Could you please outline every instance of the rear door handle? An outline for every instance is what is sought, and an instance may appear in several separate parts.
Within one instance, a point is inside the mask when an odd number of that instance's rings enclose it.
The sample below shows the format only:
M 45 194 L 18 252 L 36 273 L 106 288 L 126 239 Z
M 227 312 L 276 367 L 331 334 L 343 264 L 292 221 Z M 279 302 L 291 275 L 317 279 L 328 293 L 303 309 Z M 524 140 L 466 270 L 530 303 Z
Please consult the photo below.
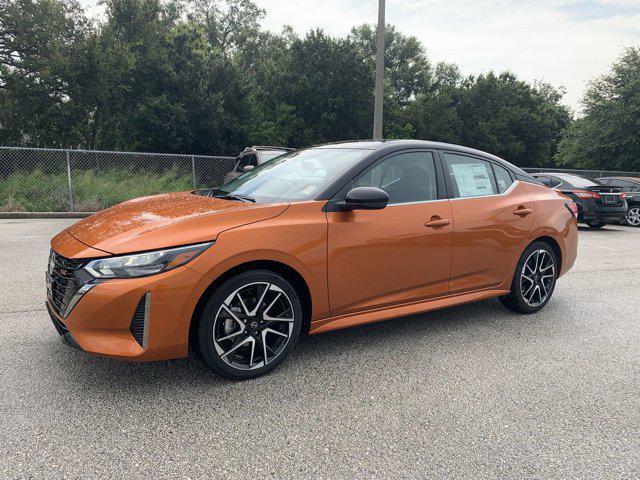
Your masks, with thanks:
M 450 219 L 442 219 L 438 217 L 432 217 L 432 219 L 424 224 L 426 227 L 435 228 L 441 228 L 445 226 L 450 225 L 451 223 Z
M 523 218 L 532 213 L 533 213 L 533 210 L 529 208 L 521 207 L 520 207 L 514 211 L 513 214 L 516 215 L 517 215 Z

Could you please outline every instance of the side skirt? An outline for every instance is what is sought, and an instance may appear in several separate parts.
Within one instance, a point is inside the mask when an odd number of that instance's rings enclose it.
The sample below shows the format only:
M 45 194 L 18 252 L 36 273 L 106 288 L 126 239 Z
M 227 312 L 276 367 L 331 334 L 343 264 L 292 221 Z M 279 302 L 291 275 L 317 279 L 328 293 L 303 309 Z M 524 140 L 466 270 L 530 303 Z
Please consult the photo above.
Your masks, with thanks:
M 360 325 L 382 321 L 393 318 L 402 317 L 483 300 L 508 294 L 510 290 L 495 289 L 491 289 L 460 294 L 432 299 L 408 304 L 396 305 L 388 307 L 345 315 L 326 318 L 312 322 L 310 328 L 310 334 L 315 334 Z

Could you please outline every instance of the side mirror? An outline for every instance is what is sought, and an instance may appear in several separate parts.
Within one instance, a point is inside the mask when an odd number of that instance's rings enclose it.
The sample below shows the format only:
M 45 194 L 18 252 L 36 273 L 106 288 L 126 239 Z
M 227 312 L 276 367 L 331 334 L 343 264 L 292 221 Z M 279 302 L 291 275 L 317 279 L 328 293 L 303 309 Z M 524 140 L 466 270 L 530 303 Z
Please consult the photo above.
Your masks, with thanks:
M 345 197 L 345 206 L 350 210 L 362 209 L 369 210 L 373 210 L 384 209 L 387 205 L 389 201 L 389 195 L 382 189 L 375 187 L 357 187 L 350 190 Z
M 243 173 L 244 172 L 247 172 L 253 170 L 254 168 L 255 167 L 251 165 L 247 165 L 242 168 Z

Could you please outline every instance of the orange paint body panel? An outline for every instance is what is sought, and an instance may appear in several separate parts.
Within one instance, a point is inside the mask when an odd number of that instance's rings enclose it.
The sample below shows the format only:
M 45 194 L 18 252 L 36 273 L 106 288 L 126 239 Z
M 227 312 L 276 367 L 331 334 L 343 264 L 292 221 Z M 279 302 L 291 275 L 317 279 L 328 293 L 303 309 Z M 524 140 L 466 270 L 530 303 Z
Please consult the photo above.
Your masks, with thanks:
M 328 247 L 329 256 L 328 275 L 330 294 L 331 315 L 336 316 L 356 312 L 366 309 L 384 307 L 406 302 L 412 302 L 449 294 L 449 276 L 452 252 L 453 226 L 451 206 L 449 199 L 430 202 L 393 205 L 381 210 L 328 213 L 329 230 Z M 424 227 L 426 223 L 435 218 L 451 220 L 451 225 L 435 228 Z
M 454 199 L 451 203 L 455 220 L 454 229 L 454 251 L 451 270 L 450 290 L 453 294 L 477 289 L 504 286 L 505 280 L 510 280 L 509 273 L 519 258 L 519 253 L 524 247 L 534 220 L 535 212 L 522 217 L 513 213 L 519 208 L 527 208 L 533 210 L 533 201 L 529 199 L 521 183 L 516 181 L 509 190 L 501 195 L 482 197 Z
M 50 246 L 58 255 L 73 260 L 86 260 L 205 243 L 214 243 L 186 265 L 145 277 L 97 280 L 64 318 L 53 310 L 56 319 L 84 351 L 125 359 L 145 361 L 183 357 L 188 354 L 190 329 L 195 313 L 221 278 L 243 269 L 270 268 L 295 274 L 299 296 L 309 298 L 309 333 L 318 333 L 423 312 L 508 294 L 521 253 L 536 239 L 545 238 L 559 253 L 560 275 L 567 273 L 575 261 L 578 242 L 576 220 L 564 204 L 570 200 L 552 189 L 515 180 L 504 194 L 462 199 L 446 199 L 391 205 L 378 210 L 327 211 L 327 199 L 279 203 L 244 203 L 185 192 L 135 199 L 81 220 L 53 238 Z M 149 294 L 144 347 L 131 333 L 132 318 L 139 303 Z

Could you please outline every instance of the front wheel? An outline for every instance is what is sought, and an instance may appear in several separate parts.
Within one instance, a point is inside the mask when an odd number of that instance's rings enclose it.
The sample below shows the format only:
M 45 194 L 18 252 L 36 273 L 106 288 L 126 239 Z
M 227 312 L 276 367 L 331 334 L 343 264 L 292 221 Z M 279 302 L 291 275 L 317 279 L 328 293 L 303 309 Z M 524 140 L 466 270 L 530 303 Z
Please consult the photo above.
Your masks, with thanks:
M 600 220 L 596 220 L 592 221 L 589 221 L 585 223 L 592 229 L 599 229 L 603 228 L 606 224 L 606 223 Z
M 245 379 L 254 378 L 266 374 L 280 364 L 295 345 L 301 330 L 302 318 L 302 306 L 296 291 L 286 279 L 276 273 L 266 270 L 253 270 L 232 277 L 216 289 L 204 308 L 199 322 L 198 346 L 202 361 L 215 373 L 231 379 Z
M 640 206 L 631 206 L 633 207 L 629 207 L 626 219 L 626 223 L 631 226 L 638 227 L 640 227 Z
M 546 242 L 533 242 L 523 253 L 517 265 L 509 294 L 499 298 L 502 304 L 509 309 L 520 313 L 529 314 L 537 312 L 547 304 L 553 293 L 558 273 L 557 259 L 555 253 Z

